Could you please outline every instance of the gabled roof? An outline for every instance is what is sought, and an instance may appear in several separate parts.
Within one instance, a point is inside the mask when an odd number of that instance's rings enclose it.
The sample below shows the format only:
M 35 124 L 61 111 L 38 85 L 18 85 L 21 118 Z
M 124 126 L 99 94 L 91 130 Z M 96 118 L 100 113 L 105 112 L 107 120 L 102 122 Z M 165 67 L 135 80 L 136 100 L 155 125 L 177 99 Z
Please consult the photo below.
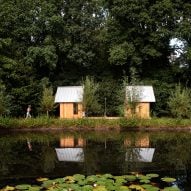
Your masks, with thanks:
M 126 96 L 130 101 L 141 102 L 155 102 L 155 97 L 154 93 L 153 88 L 152 86 L 126 86 Z
M 62 87 L 58 87 L 57 90 L 55 97 L 55 103 L 72 102 L 82 102 L 83 91 L 83 87 L 81 86 L 60 86 Z

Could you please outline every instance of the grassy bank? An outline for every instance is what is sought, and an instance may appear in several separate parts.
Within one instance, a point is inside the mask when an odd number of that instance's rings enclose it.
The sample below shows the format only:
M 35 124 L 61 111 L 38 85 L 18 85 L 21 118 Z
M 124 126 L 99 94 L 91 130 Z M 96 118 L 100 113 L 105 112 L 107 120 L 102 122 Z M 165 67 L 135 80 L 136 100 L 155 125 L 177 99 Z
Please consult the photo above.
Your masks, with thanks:
M 136 129 L 142 129 L 146 128 L 153 129 L 177 129 L 175 128 L 182 129 L 190 129 L 191 127 L 191 120 L 189 119 L 182 119 L 162 118 L 142 119 L 132 118 L 134 119 L 118 118 L 112 119 L 102 118 L 98 118 L 94 119 L 90 118 L 78 119 L 62 119 L 54 118 L 40 117 L 28 119 L 18 118 L 5 118 L 1 117 L 0 120 L 0 128 L 3 129 L 22 129 L 27 128 L 31 129 L 48 128 L 46 129 L 54 128 L 77 129 L 77 130 L 81 129 L 94 130 L 103 130 L 112 129 L 121 130 Z

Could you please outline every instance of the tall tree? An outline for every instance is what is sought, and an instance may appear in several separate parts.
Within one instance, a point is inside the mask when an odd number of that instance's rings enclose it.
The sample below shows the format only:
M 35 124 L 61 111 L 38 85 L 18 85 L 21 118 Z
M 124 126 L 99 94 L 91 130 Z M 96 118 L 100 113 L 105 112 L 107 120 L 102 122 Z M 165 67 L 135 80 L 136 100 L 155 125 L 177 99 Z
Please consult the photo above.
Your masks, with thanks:
M 141 1 L 123 0 L 116 1 L 107 1 L 108 5 L 108 8 L 110 12 L 108 20 L 108 31 L 107 38 L 110 43 L 109 56 L 109 60 L 111 64 L 117 65 L 123 69 L 129 75 L 129 70 L 131 67 L 135 67 L 140 76 L 144 78 L 147 77 L 155 76 L 156 73 L 152 71 L 160 72 L 161 71 L 167 71 L 170 66 L 168 57 L 170 54 L 169 42 L 173 35 L 173 33 L 177 24 L 177 20 L 180 18 L 180 14 L 176 11 L 179 5 L 179 0 L 173 1 L 168 0 L 156 1 L 145 0 Z
M 52 87 L 44 87 L 43 92 L 42 98 L 41 101 L 41 108 L 44 113 L 45 111 L 48 118 L 49 116 L 49 112 L 53 110 L 54 108 L 54 103 L 55 105 L 54 100 L 53 91 Z
M 188 87 L 190 87 L 191 77 L 190 78 L 191 66 L 191 30 L 190 26 L 191 12 L 191 2 L 186 0 L 181 0 L 183 1 L 179 1 L 180 6 L 179 7 L 177 10 L 177 12 L 180 16 L 178 21 L 177 19 L 178 24 L 176 30 L 176 34 L 175 32 L 174 37 L 178 39 L 180 45 L 180 42 L 182 46 L 178 46 L 175 44 L 174 48 L 173 46 L 174 53 L 177 53 L 178 51 L 178 57 L 176 54 L 175 58 L 172 63 L 174 67 L 174 75 L 177 81 L 177 83 L 181 82 L 184 84 L 186 83 Z
M 82 106 L 84 111 L 86 115 L 87 116 L 91 116 L 89 115 L 95 114 L 100 112 L 100 106 L 98 102 L 97 92 L 98 90 L 99 84 L 95 82 L 93 77 L 91 77 L 87 76 L 83 83 L 83 92 L 84 90 L 82 101 Z
M 80 79 L 84 76 L 89 75 L 92 71 L 92 67 L 97 69 L 92 72 L 95 74 L 99 68 L 95 66 L 99 57 L 97 54 L 101 52 L 98 51 L 98 47 L 100 47 L 100 41 L 98 37 L 100 31 L 103 26 L 101 25 L 104 18 L 104 14 L 103 9 L 101 5 L 101 1 L 88 0 L 80 0 L 78 1 L 74 0 L 69 1 L 64 1 L 61 11 L 62 20 L 63 24 L 63 28 L 54 37 L 54 41 L 57 48 L 57 52 L 59 56 L 58 62 L 56 70 L 58 74 L 55 79 L 59 85 L 68 84 L 78 84 Z

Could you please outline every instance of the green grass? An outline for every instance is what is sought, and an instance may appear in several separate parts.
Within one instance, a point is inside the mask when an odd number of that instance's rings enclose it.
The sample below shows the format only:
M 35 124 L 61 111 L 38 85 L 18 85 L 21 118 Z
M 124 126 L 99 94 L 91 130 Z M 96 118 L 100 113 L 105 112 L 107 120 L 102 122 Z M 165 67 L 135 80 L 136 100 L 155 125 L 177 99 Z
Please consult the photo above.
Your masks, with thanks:
M 122 130 L 129 129 L 136 129 L 147 128 L 154 129 L 158 128 L 162 129 L 175 128 L 187 128 L 191 127 L 191 119 L 184 119 L 162 118 L 143 119 L 135 118 L 128 119 L 124 118 L 112 119 L 103 118 L 99 118 L 91 119 L 93 118 L 73 119 L 62 119 L 56 118 L 40 117 L 27 119 L 21 118 L 8 118 L 0 117 L 0 128 L 3 129 L 20 129 L 27 128 L 31 129 L 44 128 L 62 128 L 78 130 L 82 129 L 93 130 L 105 130 L 112 129 L 119 130 L 124 129 Z

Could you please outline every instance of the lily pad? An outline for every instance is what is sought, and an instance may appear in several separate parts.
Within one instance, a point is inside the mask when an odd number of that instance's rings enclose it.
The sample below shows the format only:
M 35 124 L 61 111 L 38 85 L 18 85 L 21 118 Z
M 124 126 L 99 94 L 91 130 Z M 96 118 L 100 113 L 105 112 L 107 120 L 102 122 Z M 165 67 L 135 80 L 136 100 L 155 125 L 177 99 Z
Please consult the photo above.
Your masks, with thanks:
M 15 188 L 19 190 L 27 190 L 32 186 L 28 184 L 20 184 L 22 185 L 17 185 Z
M 80 174 L 77 174 L 73 175 L 73 176 L 76 181 L 84 180 L 85 178 L 85 176 Z
M 176 187 L 165 187 L 163 191 L 180 191 L 180 189 Z
M 89 176 L 86 178 L 86 180 L 88 184 L 92 184 L 96 182 L 97 182 L 97 181 L 99 178 L 97 176 L 93 175 Z
M 40 191 L 41 189 L 41 187 L 39 186 L 31 186 L 28 191 Z
M 134 175 L 127 175 L 123 177 L 127 178 L 125 179 L 129 181 L 134 181 L 138 178 Z
M 145 175 L 151 178 L 155 178 L 159 177 L 159 174 L 151 173 L 149 174 L 147 174 Z
M 41 186 L 44 188 L 48 188 L 56 184 L 55 180 L 47 180 L 46 182 L 45 180 Z
M 133 189 L 139 191 L 145 191 L 145 190 L 142 186 L 138 185 L 135 185 L 133 184 L 128 187 L 131 189 Z
M 66 176 L 65 178 L 64 176 L 64 181 L 68 183 L 74 183 L 75 182 L 75 178 L 72 176 Z
M 137 178 L 140 179 L 150 179 L 151 177 L 143 175 L 138 175 Z
M 115 179 L 115 184 L 119 186 L 122 185 L 124 184 L 122 183 L 126 183 L 126 180 L 122 177 L 119 176 L 115 177 L 116 181 Z
M 105 174 L 101 177 L 109 178 L 112 179 L 114 177 L 110 174 Z
M 159 191 L 159 188 L 154 186 L 150 184 L 145 184 L 141 186 L 147 190 L 145 191 Z
M 177 180 L 174 178 L 168 177 L 164 177 L 160 179 L 163 181 L 169 183 L 175 182 Z
M 128 187 L 129 186 L 122 186 L 116 191 L 130 191 Z
M 82 191 L 92 191 L 93 190 L 93 186 L 89 185 L 86 185 L 82 187 Z
M 3 187 L 3 191 L 11 191 L 15 190 L 15 187 L 9 186 L 7 185 L 4 189 Z
M 146 183 L 144 184 L 150 183 L 150 180 L 148 179 L 142 179 L 138 181 L 141 183 Z
M 105 186 L 97 186 L 93 188 L 93 191 L 107 191 L 107 190 Z
M 39 183 L 40 182 L 47 181 L 48 179 L 49 178 L 44 178 L 40 177 L 36 179 Z

